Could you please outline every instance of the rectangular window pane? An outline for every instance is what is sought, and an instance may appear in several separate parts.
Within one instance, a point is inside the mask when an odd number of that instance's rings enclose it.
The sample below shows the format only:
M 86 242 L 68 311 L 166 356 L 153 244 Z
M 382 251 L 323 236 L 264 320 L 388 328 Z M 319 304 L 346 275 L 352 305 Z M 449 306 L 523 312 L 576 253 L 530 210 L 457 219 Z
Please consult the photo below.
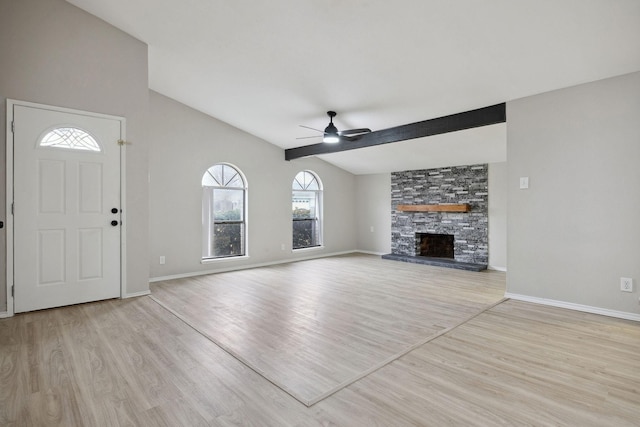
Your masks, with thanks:
M 308 247 L 319 246 L 318 242 L 317 223 L 317 219 L 293 219 L 293 249 L 298 249 Z
M 243 221 L 244 203 L 244 191 L 236 189 L 214 189 L 214 200 L 213 215 L 214 221 Z
M 213 252 L 215 257 L 234 256 L 244 255 L 244 250 L 243 246 L 244 240 L 244 223 L 213 223 L 213 244 L 214 248 Z
M 317 192 L 301 191 L 293 191 L 292 204 L 292 212 L 293 218 L 302 218 L 313 219 L 317 217 Z

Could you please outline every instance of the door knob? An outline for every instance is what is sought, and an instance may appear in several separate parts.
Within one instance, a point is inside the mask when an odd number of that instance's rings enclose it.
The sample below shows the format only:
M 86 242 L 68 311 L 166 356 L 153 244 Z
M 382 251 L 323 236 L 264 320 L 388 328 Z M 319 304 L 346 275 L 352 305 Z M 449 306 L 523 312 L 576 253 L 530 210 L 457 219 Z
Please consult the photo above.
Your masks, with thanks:
M 114 220 L 112 220 L 111 223 L 111 225 L 115 227 L 116 226 L 118 225 L 118 221 Z
M 118 213 L 118 209 L 116 208 L 112 208 L 111 211 L 111 213 L 116 214 Z

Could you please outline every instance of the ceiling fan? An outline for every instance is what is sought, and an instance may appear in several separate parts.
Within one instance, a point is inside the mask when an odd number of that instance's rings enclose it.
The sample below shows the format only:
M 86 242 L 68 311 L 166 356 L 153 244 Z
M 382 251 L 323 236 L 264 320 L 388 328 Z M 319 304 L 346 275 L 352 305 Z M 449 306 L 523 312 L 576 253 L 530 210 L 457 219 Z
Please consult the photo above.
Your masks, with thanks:
M 330 122 L 324 131 L 306 126 L 300 125 L 302 127 L 323 133 L 323 143 L 339 143 L 341 140 L 352 141 L 356 140 L 364 134 L 371 132 L 371 130 L 367 128 L 362 128 L 339 131 L 333 123 L 333 118 L 338 114 L 333 111 L 328 111 L 327 114 L 330 118 Z M 316 136 L 311 137 L 301 137 L 296 139 L 316 138 Z

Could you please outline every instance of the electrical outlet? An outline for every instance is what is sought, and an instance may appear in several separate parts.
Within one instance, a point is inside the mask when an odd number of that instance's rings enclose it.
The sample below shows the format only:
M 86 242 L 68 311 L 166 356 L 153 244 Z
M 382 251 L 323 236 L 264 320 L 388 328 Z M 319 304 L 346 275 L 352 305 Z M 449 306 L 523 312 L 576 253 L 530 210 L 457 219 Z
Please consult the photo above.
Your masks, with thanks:
M 281 249 L 282 251 L 286 250 L 286 247 L 284 243 L 281 244 Z
M 164 265 L 166 263 L 166 259 L 165 256 L 160 256 L 159 259 L 159 263 L 160 265 Z
M 626 292 L 633 292 L 633 279 L 631 278 L 626 278 L 622 277 L 621 279 L 620 277 L 620 290 Z

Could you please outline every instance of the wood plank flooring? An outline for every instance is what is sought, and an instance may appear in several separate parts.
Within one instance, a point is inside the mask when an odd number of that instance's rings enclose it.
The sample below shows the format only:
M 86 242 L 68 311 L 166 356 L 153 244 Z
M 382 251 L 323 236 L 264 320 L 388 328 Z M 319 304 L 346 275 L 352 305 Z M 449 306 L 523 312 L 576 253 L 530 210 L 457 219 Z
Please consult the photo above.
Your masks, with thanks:
M 246 366 L 147 297 L 126 300 L 113 300 L 23 314 L 0 320 L 0 426 L 397 426 L 638 426 L 640 418 L 640 323 L 515 301 L 503 302 L 308 408 Z M 401 278 L 403 271 L 388 272 L 387 263 L 379 263 L 378 274 Z M 435 279 L 443 270 L 420 265 L 425 277 Z
M 311 405 L 395 359 L 423 343 L 501 300 L 504 294 L 504 274 L 497 272 L 474 273 L 457 270 L 426 269 L 421 266 L 384 260 L 370 255 L 349 255 L 158 283 L 152 286 L 152 297 L 204 335 L 306 405 Z

